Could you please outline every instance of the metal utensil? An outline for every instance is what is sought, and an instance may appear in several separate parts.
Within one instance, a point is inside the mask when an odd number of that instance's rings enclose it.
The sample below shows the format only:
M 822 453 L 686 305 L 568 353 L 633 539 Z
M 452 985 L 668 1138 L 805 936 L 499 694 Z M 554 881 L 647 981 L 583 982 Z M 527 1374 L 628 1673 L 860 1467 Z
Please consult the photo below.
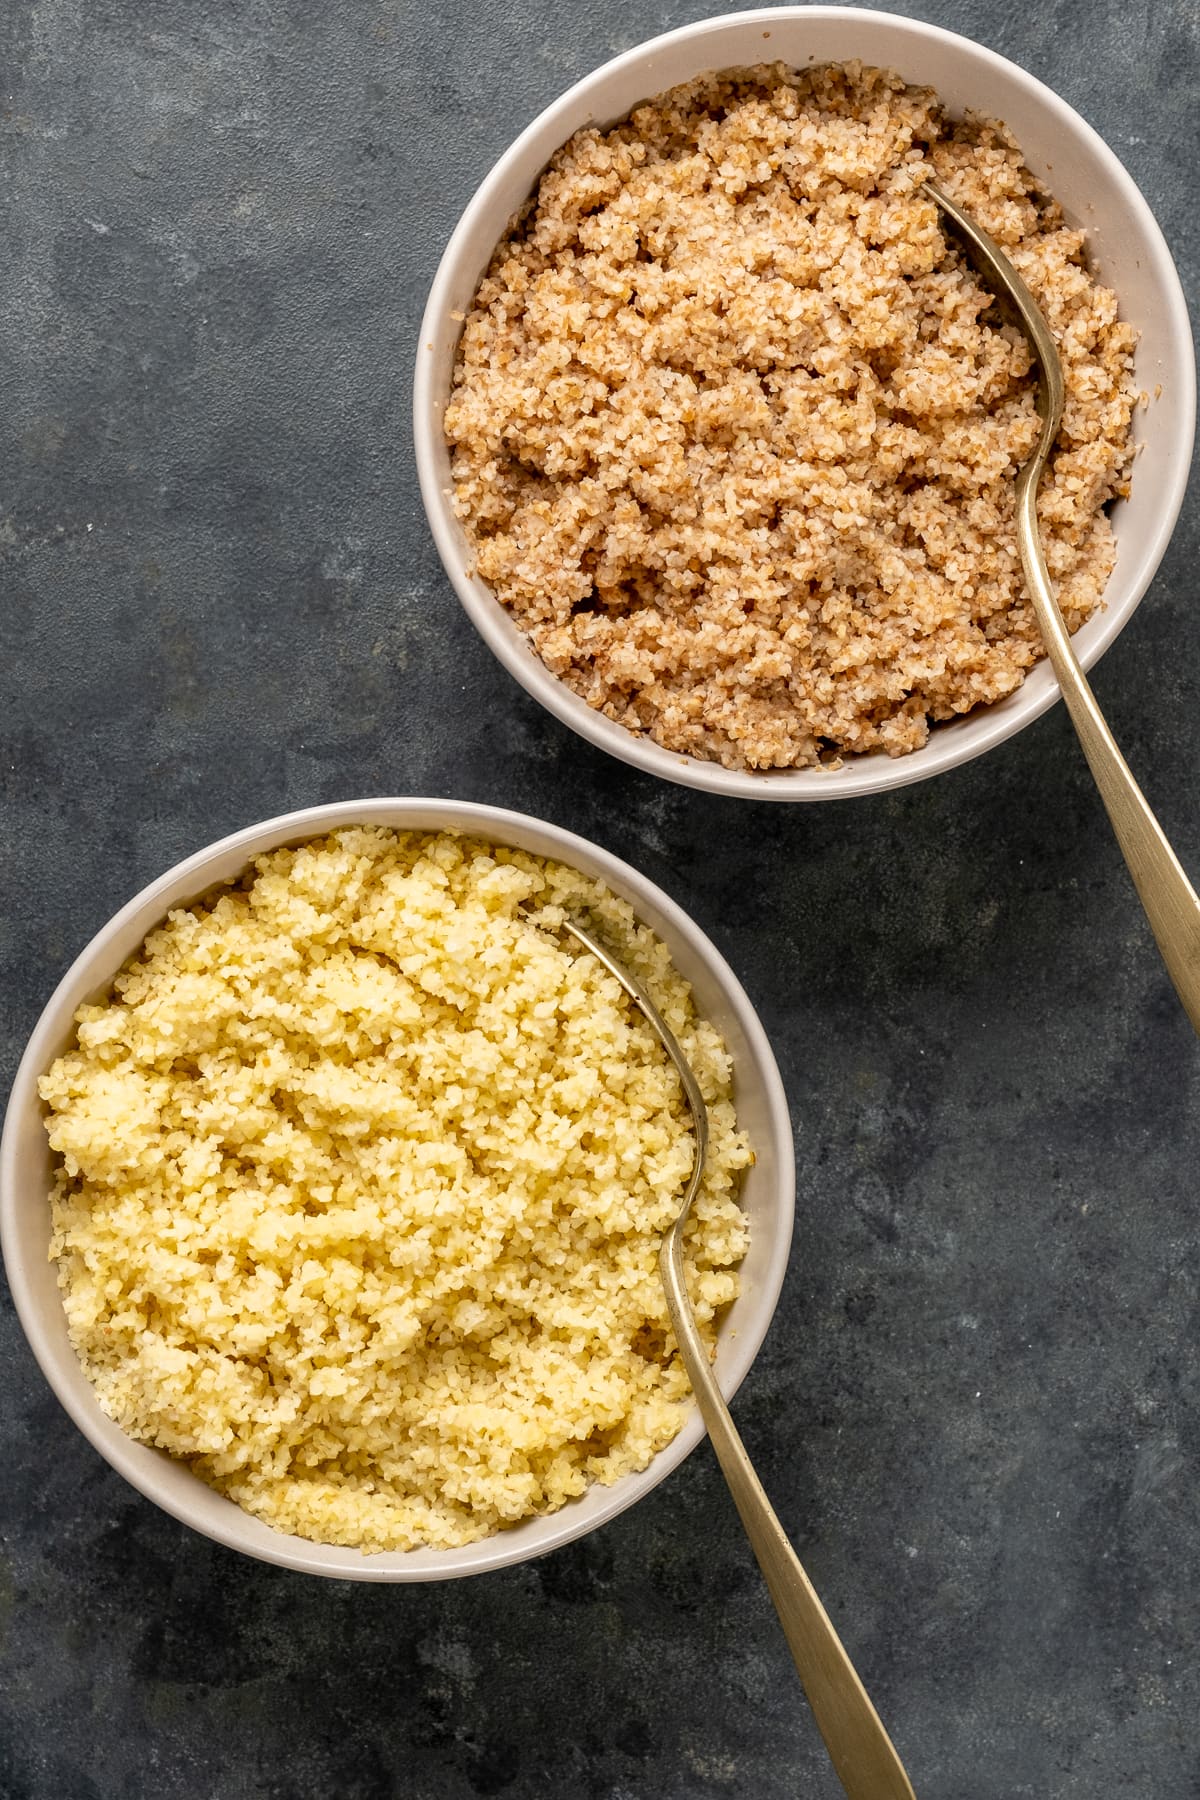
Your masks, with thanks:
M 1043 425 L 1034 452 L 1018 473 L 1016 489 L 1017 542 L 1026 581 L 1049 660 L 1168 971 L 1195 1030 L 1200 1033 L 1200 901 L 1115 742 L 1078 661 L 1052 589 L 1040 539 L 1036 511 L 1037 488 L 1063 418 L 1064 392 L 1062 365 L 1050 327 L 1024 280 L 993 239 L 936 184 L 927 181 L 923 188 L 955 230 L 986 279 L 1012 303 L 1034 355 L 1039 377 L 1038 407 Z
M 696 1146 L 693 1168 L 675 1222 L 664 1239 L 659 1260 L 671 1323 L 689 1379 L 720 1465 L 767 1584 L 815 1718 L 842 1786 L 851 1800 L 916 1800 L 899 1758 L 823 1606 L 785 1534 L 758 1479 L 711 1370 L 708 1353 L 694 1320 L 684 1276 L 683 1231 L 702 1177 L 708 1146 L 708 1113 L 698 1082 L 679 1044 L 641 982 L 580 924 L 564 917 L 563 926 L 610 971 L 645 1016 L 677 1070 L 693 1120 Z

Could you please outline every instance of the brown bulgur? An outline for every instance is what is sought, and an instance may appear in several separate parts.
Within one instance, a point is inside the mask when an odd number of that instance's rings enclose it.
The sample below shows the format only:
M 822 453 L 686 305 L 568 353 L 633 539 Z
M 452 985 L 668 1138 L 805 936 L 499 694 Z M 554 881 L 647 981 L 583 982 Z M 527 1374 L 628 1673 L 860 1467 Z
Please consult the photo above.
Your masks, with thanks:
M 856 63 L 797 73 L 780 65 L 706 77 L 641 106 L 614 128 L 581 130 L 558 153 L 497 251 L 465 324 L 447 420 L 457 510 L 474 545 L 478 569 L 550 670 L 608 716 L 672 749 L 740 768 L 798 767 L 879 748 L 898 756 L 925 743 L 930 725 L 1012 692 L 1042 649 L 1019 567 L 1013 528 L 1013 475 L 1036 441 L 1035 383 L 1022 334 L 1004 321 L 919 186 L 931 174 L 1005 247 L 1047 314 L 1063 355 L 1067 398 L 1063 426 L 1038 504 L 1047 561 L 1072 630 L 1093 612 L 1115 559 L 1106 503 L 1128 491 L 1134 332 L 1087 270 L 1083 238 L 1036 182 L 1002 124 L 948 118 L 933 92 Z

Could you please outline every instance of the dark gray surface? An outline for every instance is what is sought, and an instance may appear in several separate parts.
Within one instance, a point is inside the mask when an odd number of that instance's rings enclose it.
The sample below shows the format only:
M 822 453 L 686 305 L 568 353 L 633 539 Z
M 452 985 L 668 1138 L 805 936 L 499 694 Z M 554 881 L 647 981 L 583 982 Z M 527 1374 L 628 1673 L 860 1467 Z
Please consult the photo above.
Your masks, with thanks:
M 927 1800 L 1092 1800 L 1099 1794 L 1182 1800 L 1200 1794 L 1200 1394 L 1196 1377 L 1198 1048 L 1161 971 L 1061 709 L 983 762 L 892 798 L 788 810 L 720 801 L 656 784 L 602 757 L 547 717 L 496 666 L 453 602 L 420 513 L 406 416 L 415 327 L 440 247 L 478 179 L 523 123 L 574 78 L 639 39 L 718 7 L 602 0 L 596 5 L 243 4 L 241 0 L 5 0 L 0 9 L 0 490 L 3 1079 L 68 958 L 135 889 L 193 847 L 290 806 L 375 792 L 440 792 L 516 805 L 589 834 L 642 867 L 696 913 L 741 973 L 774 1039 L 793 1103 L 801 1183 L 793 1264 L 780 1315 L 736 1409 L 748 1443 Z M 544 1563 L 440 1589 L 325 1584 L 248 1562 L 192 1536 L 125 1487 L 70 1427 L 33 1364 L 6 1299 L 1 1314 L 0 1630 L 4 1639 L 0 1792 L 9 1799 L 464 1800 L 658 1800 L 727 1795 L 772 1800 L 836 1792 L 707 1446 L 637 1511 Z M 926 13 L 1011 55 L 1059 88 L 1113 143 L 1156 207 L 1190 289 L 1195 287 L 1198 36 L 1196 6 L 1131 0 L 1010 9 L 1004 0 L 944 0 Z M 1194 495 L 1156 585 L 1095 683 L 1185 862 L 1200 870 L 1198 536 Z

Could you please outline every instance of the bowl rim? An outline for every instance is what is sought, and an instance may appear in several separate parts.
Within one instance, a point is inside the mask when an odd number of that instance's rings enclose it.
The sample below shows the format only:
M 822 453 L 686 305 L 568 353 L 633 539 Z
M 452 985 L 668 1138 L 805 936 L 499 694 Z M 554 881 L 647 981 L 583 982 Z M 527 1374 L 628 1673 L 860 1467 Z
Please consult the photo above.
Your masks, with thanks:
M 894 759 L 879 751 L 848 759 L 840 769 L 739 771 L 666 749 L 597 712 L 545 668 L 504 608 L 468 569 L 469 550 L 445 489 L 440 419 L 446 396 L 434 387 L 435 346 L 453 302 L 460 265 L 513 169 L 539 148 L 538 172 L 555 149 L 596 116 L 586 108 L 592 90 L 679 45 L 743 28 L 836 21 L 848 30 L 884 30 L 895 39 L 938 43 L 1017 84 L 1101 165 L 1124 210 L 1136 217 L 1179 359 L 1170 476 L 1158 491 L 1155 528 L 1149 533 L 1120 603 L 1098 608 L 1074 642 L 1083 669 L 1092 668 L 1127 624 L 1154 578 L 1172 536 L 1187 489 L 1196 427 L 1196 359 L 1184 290 L 1163 233 L 1141 190 L 1104 138 L 1060 95 L 1017 63 L 969 37 L 921 20 L 859 7 L 789 5 L 717 14 L 648 39 L 595 67 L 539 112 L 484 174 L 445 245 L 423 312 L 416 347 L 412 410 L 415 457 L 423 505 L 444 570 L 466 613 L 496 658 L 533 698 L 578 735 L 644 773 L 713 794 L 783 803 L 842 799 L 895 790 L 970 762 L 1034 722 L 1061 698 L 1061 690 L 1044 658 L 1035 664 L 1020 687 L 1003 700 L 940 726 L 922 749 Z M 495 243 L 505 230 L 506 219 L 496 227 Z
M 216 1525 L 147 1477 L 142 1445 L 103 1413 L 89 1383 L 68 1385 L 55 1368 L 53 1340 L 62 1338 L 33 1294 L 17 1214 L 32 1200 L 18 1173 L 19 1140 L 30 1107 L 41 1108 L 36 1082 L 57 1053 L 82 994 L 108 985 L 131 951 L 113 960 L 112 945 L 134 925 L 142 937 L 174 906 L 185 906 L 234 876 L 217 874 L 205 887 L 204 872 L 244 852 L 244 859 L 356 824 L 390 824 L 394 830 L 444 830 L 503 844 L 508 832 L 528 830 L 551 846 L 537 852 L 597 874 L 636 907 L 656 913 L 717 985 L 746 1041 L 777 1168 L 777 1221 L 751 1307 L 723 1343 L 718 1379 L 730 1399 L 749 1371 L 777 1310 L 790 1256 L 795 1214 L 795 1161 L 790 1112 L 778 1065 L 756 1010 L 728 962 L 695 920 L 654 881 L 593 841 L 516 809 L 450 799 L 383 796 L 306 807 L 240 828 L 180 860 L 137 892 L 86 943 L 53 989 L 30 1034 L 10 1090 L 0 1142 L 0 1248 L 16 1312 L 31 1351 L 60 1404 L 94 1449 L 143 1496 L 193 1530 L 234 1550 L 294 1571 L 342 1579 L 398 1582 L 453 1579 L 535 1559 L 611 1521 L 677 1469 L 706 1434 L 694 1403 L 678 1435 L 643 1470 L 620 1478 L 607 1488 L 594 1483 L 576 1501 L 460 1548 L 365 1553 L 276 1532 L 223 1496 L 229 1510 Z M 196 1500 L 216 1492 L 194 1476 Z M 577 1510 L 595 1495 L 592 1513 L 581 1519 Z M 157 1451 L 152 1453 L 177 1468 L 180 1461 Z M 536 1541 L 516 1543 L 522 1528 Z

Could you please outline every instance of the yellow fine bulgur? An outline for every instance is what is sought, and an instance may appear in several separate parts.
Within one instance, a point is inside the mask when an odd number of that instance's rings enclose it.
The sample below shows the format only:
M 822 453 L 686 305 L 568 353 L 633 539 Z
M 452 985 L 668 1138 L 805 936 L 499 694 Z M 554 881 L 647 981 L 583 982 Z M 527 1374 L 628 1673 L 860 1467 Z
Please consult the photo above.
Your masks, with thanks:
M 118 978 L 111 1002 L 79 1009 L 77 1043 L 40 1082 L 59 1159 L 51 1238 L 72 1339 L 105 1411 L 131 1434 L 187 1460 L 198 1475 L 282 1532 L 370 1550 L 461 1545 L 641 1467 L 679 1431 L 689 1390 L 669 1332 L 655 1255 L 692 1163 L 692 1138 L 678 1081 L 649 1028 L 597 960 L 553 931 L 564 910 L 588 917 L 649 987 L 696 1070 L 712 1114 L 713 1141 L 690 1235 L 689 1281 L 703 1329 L 734 1296 L 747 1233 L 734 1186 L 751 1153 L 734 1120 L 729 1057 L 660 943 L 608 889 L 557 863 L 456 838 L 357 828 L 259 858 L 244 883 L 170 916 Z

